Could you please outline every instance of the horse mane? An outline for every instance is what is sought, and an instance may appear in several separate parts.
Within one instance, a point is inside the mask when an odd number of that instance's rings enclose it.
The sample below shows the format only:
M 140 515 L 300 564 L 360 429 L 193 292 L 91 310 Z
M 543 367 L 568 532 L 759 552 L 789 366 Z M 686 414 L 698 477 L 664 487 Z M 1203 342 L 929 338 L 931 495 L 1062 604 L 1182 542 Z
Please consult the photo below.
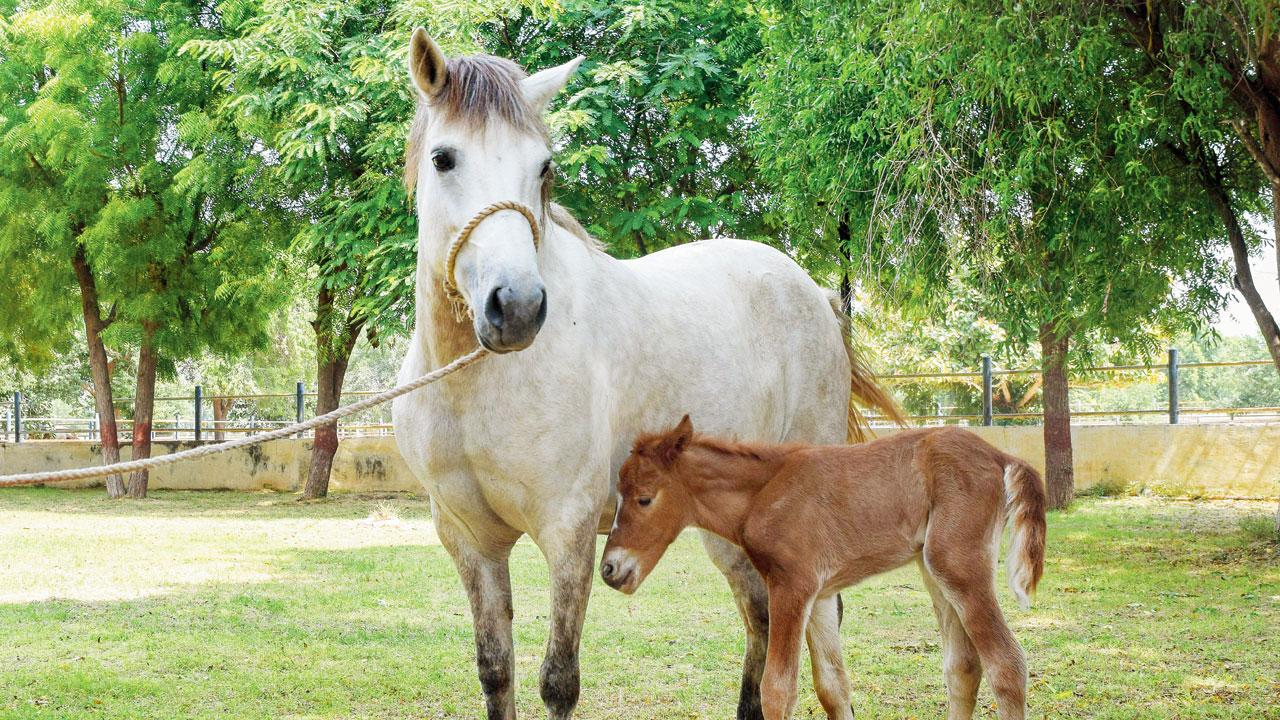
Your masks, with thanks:
M 540 114 L 528 105 L 520 85 L 528 74 L 514 61 L 485 54 L 448 58 L 444 87 L 430 102 L 418 96 L 413 122 L 407 138 L 403 176 L 404 185 L 411 203 L 415 190 L 429 116 L 434 112 L 442 113 L 452 121 L 461 122 L 473 132 L 480 132 L 491 119 L 497 118 L 518 130 L 537 135 L 549 141 L 549 130 Z M 592 250 L 604 252 L 603 245 L 589 234 L 568 210 L 550 200 L 552 183 L 549 177 L 542 187 L 542 205 L 551 222 L 562 227 Z
M 691 447 L 697 447 L 725 455 L 763 462 L 770 462 L 807 447 L 805 443 L 797 443 L 773 444 L 753 442 L 742 442 L 719 437 L 707 436 L 695 433 L 691 442 Z
M 529 75 L 517 64 L 507 59 L 485 54 L 447 58 L 444 84 L 438 93 L 428 101 L 418 95 L 414 120 L 408 136 L 404 172 L 404 185 L 411 196 L 415 186 L 429 114 L 437 111 L 453 121 L 463 123 L 472 131 L 482 131 L 489 121 L 496 118 L 519 130 L 549 139 L 549 132 L 539 112 L 530 107 L 519 84 Z
M 720 437 L 706 435 L 694 432 L 690 441 L 689 448 L 700 448 L 724 455 L 762 462 L 770 462 L 810 446 L 799 442 L 776 444 L 738 441 Z M 634 445 L 634 452 L 642 455 L 653 454 L 657 449 L 674 431 L 655 433 L 646 433 L 639 435 Z
M 586 245 L 588 249 L 604 253 L 604 244 L 589 234 L 581 224 L 567 209 L 555 202 L 546 202 L 547 213 L 551 222 L 563 228 Z

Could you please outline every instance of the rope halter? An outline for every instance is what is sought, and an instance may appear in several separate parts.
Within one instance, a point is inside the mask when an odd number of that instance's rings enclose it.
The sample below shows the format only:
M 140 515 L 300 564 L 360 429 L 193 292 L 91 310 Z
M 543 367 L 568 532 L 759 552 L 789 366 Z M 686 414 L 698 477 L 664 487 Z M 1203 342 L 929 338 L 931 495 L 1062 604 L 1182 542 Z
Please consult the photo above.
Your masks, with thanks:
M 443 288 L 446 296 L 453 304 L 455 308 L 464 308 L 468 314 L 474 315 L 474 309 L 469 306 L 457 286 L 455 275 L 455 266 L 460 250 L 469 239 L 472 233 L 485 219 L 498 212 L 505 210 L 510 210 L 518 213 L 526 219 L 530 227 L 535 251 L 540 247 L 541 235 L 539 223 L 533 210 L 528 206 L 518 201 L 505 200 L 493 203 L 480 210 L 459 230 L 449 246 L 446 258 Z

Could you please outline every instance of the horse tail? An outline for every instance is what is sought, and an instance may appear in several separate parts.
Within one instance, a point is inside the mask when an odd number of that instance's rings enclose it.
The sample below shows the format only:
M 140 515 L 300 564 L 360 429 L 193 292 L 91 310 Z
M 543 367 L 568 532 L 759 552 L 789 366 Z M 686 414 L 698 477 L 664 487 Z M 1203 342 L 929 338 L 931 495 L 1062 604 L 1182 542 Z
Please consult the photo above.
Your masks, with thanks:
M 886 417 L 901 426 L 905 426 L 906 422 L 905 416 L 895 400 L 880 387 L 873 373 L 853 346 L 851 328 L 851 321 L 848 315 L 844 313 L 838 296 L 833 293 L 828 297 L 831 307 L 839 323 L 842 337 L 850 365 L 850 397 L 847 420 L 847 442 L 861 442 L 865 440 L 868 423 L 858 406 L 859 403 L 878 410 Z
M 1004 468 L 1004 484 L 1011 538 L 1006 557 L 1006 574 L 1010 588 L 1022 607 L 1027 609 L 1043 572 L 1046 535 L 1046 498 L 1041 475 L 1023 460 L 1009 457 Z

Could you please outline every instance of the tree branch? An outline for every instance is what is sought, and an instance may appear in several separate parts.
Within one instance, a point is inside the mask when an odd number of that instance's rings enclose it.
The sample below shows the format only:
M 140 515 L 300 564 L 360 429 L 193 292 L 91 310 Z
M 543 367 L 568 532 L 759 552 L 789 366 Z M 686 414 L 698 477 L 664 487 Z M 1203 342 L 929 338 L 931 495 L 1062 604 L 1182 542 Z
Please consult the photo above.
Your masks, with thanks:
M 1265 154 L 1252 135 L 1244 120 L 1236 118 L 1230 121 L 1230 123 L 1250 155 L 1260 167 L 1273 186 L 1280 185 L 1280 172 L 1267 158 Z

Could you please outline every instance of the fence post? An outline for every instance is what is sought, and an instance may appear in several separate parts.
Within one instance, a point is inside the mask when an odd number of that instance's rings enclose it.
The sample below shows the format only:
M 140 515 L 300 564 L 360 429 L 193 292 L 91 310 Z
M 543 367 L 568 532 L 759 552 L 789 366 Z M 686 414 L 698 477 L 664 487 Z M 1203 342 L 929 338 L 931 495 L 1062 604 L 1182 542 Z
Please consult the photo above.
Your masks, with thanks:
M 1167 372 L 1168 378 L 1168 411 L 1170 424 L 1179 424 L 1179 397 L 1178 393 L 1179 373 L 1178 349 L 1169 347 Z
M 194 390 L 194 442 L 201 442 L 202 426 L 202 386 L 197 384 Z
M 22 395 L 20 391 L 15 391 L 13 397 L 13 418 L 14 439 L 15 443 L 22 443 L 22 417 L 21 413 Z
M 303 381 L 297 381 L 295 389 L 296 421 L 300 423 L 304 421 L 305 403 L 305 387 Z M 304 432 L 299 432 L 296 436 L 301 439 L 304 435 Z
M 982 421 L 984 426 L 993 426 L 992 363 L 989 354 L 982 354 L 982 390 L 983 394 L 982 401 L 983 405 L 982 414 L 983 418 Z

